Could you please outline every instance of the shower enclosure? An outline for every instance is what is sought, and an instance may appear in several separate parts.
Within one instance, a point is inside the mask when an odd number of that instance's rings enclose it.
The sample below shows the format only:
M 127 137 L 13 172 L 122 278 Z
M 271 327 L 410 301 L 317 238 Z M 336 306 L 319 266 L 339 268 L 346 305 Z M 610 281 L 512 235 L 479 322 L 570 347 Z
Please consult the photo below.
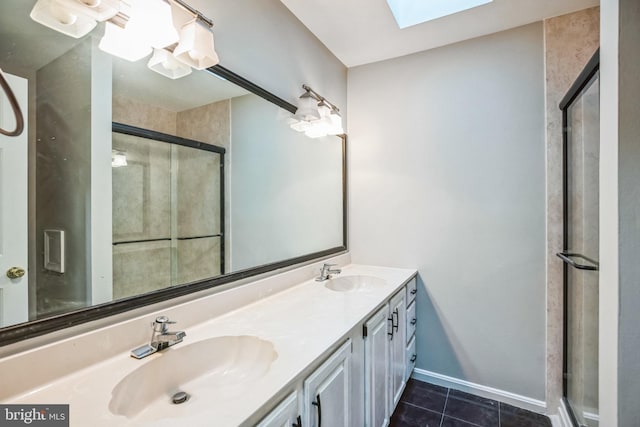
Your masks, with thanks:
M 564 261 L 564 376 L 563 380 L 564 404 L 574 426 L 598 426 L 598 319 L 599 283 L 598 270 L 599 246 L 599 52 L 595 53 L 559 106 L 563 112 L 564 194 L 564 250 L 557 255 Z

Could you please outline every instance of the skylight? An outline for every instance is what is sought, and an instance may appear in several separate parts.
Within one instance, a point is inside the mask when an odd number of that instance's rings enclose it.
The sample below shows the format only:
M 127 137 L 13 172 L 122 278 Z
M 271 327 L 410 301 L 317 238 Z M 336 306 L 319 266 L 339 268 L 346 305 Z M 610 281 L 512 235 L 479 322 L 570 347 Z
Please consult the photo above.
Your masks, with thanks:
M 492 0 L 386 0 L 393 14 L 398 25 L 401 29 L 456 13 L 479 6 L 492 2 Z

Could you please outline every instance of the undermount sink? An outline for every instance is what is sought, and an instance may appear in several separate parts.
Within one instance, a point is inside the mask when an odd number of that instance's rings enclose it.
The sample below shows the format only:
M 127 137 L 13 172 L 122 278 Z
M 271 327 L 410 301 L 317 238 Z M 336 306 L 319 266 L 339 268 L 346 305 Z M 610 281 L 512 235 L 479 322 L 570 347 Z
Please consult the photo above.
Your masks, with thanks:
M 183 346 L 181 344 L 157 354 L 153 355 L 154 359 L 142 365 L 122 379 L 113 389 L 109 409 L 113 414 L 134 417 L 147 408 L 157 416 L 178 407 L 172 403 L 172 398 L 176 393 L 183 392 L 206 399 L 206 389 L 220 390 L 226 386 L 236 387 L 240 384 L 251 382 L 265 375 L 269 370 L 272 363 L 278 356 L 272 343 L 254 336 L 222 336 L 204 340 Z
M 365 290 L 385 285 L 387 283 L 382 279 L 374 276 L 358 275 L 354 275 L 352 276 L 340 276 L 330 279 L 325 282 L 325 287 L 331 290 L 341 292 L 348 292 L 361 290 Z

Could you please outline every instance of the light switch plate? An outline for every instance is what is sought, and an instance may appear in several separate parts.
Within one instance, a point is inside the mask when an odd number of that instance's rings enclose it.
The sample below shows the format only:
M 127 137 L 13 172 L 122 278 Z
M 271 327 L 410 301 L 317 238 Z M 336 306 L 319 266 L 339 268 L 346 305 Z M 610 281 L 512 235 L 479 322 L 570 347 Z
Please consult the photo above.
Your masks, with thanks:
M 60 273 L 65 273 L 65 232 L 62 230 L 54 230 L 50 229 L 48 230 L 44 230 L 44 269 Z

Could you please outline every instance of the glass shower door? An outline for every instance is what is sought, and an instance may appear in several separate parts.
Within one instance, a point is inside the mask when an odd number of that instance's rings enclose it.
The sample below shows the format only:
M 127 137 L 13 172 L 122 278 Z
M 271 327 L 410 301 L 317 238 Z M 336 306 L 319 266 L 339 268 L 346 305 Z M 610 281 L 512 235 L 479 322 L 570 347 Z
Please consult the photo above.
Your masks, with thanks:
M 599 74 L 597 70 L 585 80 L 582 88 L 564 110 L 565 116 L 565 180 L 564 197 L 565 207 L 564 218 L 565 224 L 564 251 L 557 255 L 564 260 L 565 313 L 564 400 L 575 426 L 598 426 L 598 311 L 599 203 Z

